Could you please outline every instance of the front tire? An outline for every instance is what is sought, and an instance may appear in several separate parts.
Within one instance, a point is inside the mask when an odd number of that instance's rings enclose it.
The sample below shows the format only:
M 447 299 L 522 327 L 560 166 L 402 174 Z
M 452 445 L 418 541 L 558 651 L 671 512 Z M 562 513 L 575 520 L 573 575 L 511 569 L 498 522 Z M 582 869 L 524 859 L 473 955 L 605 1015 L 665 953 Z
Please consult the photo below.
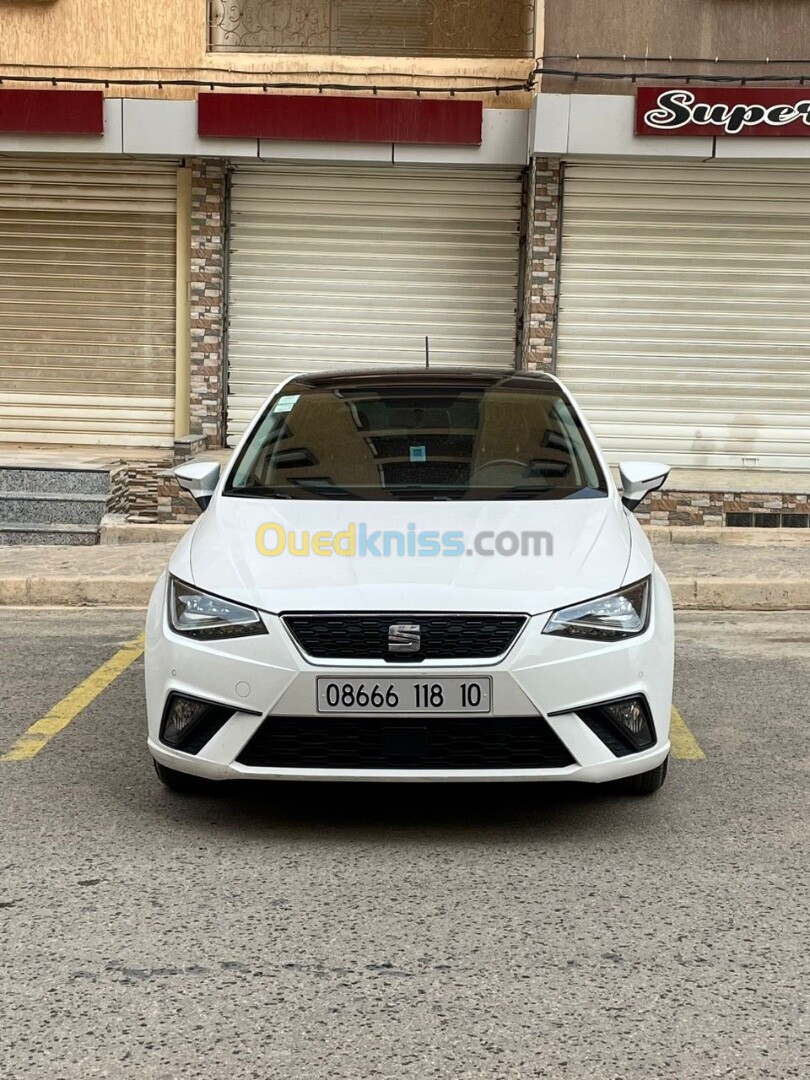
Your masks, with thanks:
M 669 755 L 657 768 L 625 778 L 617 783 L 617 791 L 622 794 L 633 796 L 648 796 L 657 792 L 663 785 L 667 776 Z
M 214 782 L 200 777 L 178 771 L 170 768 L 153 759 L 155 772 L 160 782 L 169 790 L 177 794 L 190 795 L 212 794 Z

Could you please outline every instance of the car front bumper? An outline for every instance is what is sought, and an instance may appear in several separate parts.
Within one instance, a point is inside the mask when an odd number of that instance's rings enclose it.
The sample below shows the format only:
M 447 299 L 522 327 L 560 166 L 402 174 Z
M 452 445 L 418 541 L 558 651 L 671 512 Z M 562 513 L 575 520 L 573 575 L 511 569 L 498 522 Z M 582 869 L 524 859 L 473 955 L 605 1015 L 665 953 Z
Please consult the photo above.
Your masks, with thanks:
M 418 675 L 426 677 L 491 677 L 495 725 L 501 717 L 543 718 L 568 751 L 574 763 L 560 768 L 305 768 L 254 767 L 237 760 L 260 727 L 275 716 L 307 718 L 315 715 L 317 677 L 353 678 L 414 677 L 414 665 L 332 665 L 312 663 L 301 654 L 277 616 L 263 615 L 268 634 L 214 643 L 182 638 L 171 631 L 166 619 L 165 576 L 158 582 L 150 606 L 147 624 L 146 677 L 150 752 L 157 761 L 172 769 L 215 780 L 236 779 L 401 782 L 530 782 L 571 781 L 599 783 L 646 772 L 661 764 L 668 756 L 673 669 L 673 632 L 670 593 L 663 575 L 656 569 L 653 586 L 653 608 L 648 630 L 642 636 L 613 644 L 592 643 L 541 634 L 549 614 L 532 617 L 508 654 L 496 663 L 470 666 L 419 664 Z M 617 757 L 577 714 L 578 709 L 634 695 L 645 696 L 655 728 L 656 742 L 644 751 Z M 172 692 L 233 708 L 233 715 L 195 755 L 173 749 L 159 740 L 165 705 Z

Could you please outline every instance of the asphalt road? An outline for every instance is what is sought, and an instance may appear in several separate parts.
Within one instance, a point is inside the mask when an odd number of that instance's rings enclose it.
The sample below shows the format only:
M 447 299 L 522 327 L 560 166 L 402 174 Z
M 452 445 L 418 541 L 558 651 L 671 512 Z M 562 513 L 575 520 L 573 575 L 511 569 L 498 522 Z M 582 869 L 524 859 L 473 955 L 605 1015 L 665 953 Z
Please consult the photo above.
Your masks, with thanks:
M 5 1080 L 318 1078 L 577 1078 L 625 1080 L 686 1077 L 780 1078 L 810 1075 L 808 908 L 808 677 L 810 673 L 810 615 L 681 616 L 676 702 L 707 760 L 674 762 L 664 791 L 648 801 L 617 799 L 592 788 L 542 786 L 451 788 L 244 785 L 198 801 L 171 796 L 154 781 L 145 749 L 141 661 L 134 664 L 31 760 L 0 762 L 0 1079 Z M 0 753 L 141 628 L 138 611 L 6 611 L 0 627 Z

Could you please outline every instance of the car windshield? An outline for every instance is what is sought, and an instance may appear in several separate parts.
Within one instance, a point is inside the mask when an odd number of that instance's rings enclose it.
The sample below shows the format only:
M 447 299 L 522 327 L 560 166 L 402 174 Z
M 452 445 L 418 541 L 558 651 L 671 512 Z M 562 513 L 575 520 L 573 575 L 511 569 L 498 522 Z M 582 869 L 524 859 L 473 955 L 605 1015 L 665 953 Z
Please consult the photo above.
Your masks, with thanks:
M 376 382 L 353 386 L 287 384 L 268 407 L 238 457 L 225 486 L 225 495 L 260 498 L 375 500 L 549 500 L 606 496 L 606 481 L 587 436 L 563 393 L 551 382 L 509 387 L 507 378 L 486 384 L 426 381 L 423 385 Z

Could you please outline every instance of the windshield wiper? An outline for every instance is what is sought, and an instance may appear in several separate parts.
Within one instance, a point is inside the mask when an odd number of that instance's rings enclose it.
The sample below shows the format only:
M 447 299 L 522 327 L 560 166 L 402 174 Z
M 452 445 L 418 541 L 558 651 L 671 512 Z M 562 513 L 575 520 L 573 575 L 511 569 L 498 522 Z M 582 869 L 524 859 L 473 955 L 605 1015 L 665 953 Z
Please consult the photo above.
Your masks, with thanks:
M 274 499 L 297 500 L 311 498 L 327 500 L 354 501 L 361 501 L 362 497 L 352 492 L 339 488 L 298 481 L 289 488 L 285 488 L 270 486 L 253 486 L 245 488 L 236 488 L 228 489 L 223 493 L 228 496 L 257 499 Z
M 551 494 L 551 500 L 588 499 L 605 497 L 606 493 L 594 488 L 587 486 L 572 489 L 562 488 L 556 488 L 550 485 L 527 485 L 509 489 L 499 496 L 500 499 L 515 500 L 525 499 L 529 500 L 538 496 Z
M 315 479 L 297 478 L 291 480 L 291 484 L 296 490 L 328 500 L 359 501 L 363 498 L 355 492 L 333 483 L 328 483 Z
M 540 494 L 546 494 L 553 489 L 549 485 L 545 485 L 532 484 L 528 485 L 522 485 L 507 489 L 497 496 L 498 499 L 508 499 L 513 500 L 526 499 L 530 499 Z
M 252 486 L 245 488 L 234 488 L 228 489 L 223 493 L 227 496 L 231 496 L 243 498 L 262 499 L 278 498 L 279 499 L 291 499 L 295 497 L 282 489 L 277 487 Z
M 351 492 L 346 491 L 339 489 L 321 488 L 316 486 L 306 486 L 302 485 L 299 489 L 307 496 L 311 496 L 328 501 L 364 501 L 363 497 Z

